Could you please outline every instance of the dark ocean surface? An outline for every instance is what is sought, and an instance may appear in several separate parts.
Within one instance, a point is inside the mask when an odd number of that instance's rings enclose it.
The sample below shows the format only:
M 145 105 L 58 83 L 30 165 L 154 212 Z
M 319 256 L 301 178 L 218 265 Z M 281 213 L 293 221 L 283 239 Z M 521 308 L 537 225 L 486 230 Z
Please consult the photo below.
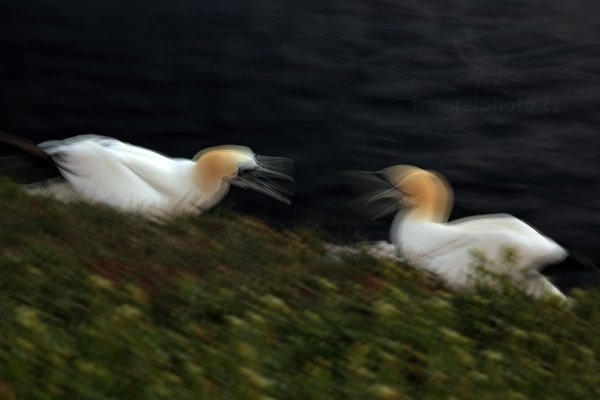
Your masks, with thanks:
M 374 170 L 402 162 L 441 171 L 456 189 L 453 218 L 475 214 L 507 212 L 527 221 L 572 250 L 592 251 L 598 248 L 600 220 L 600 4 L 596 1 L 523 0 L 403 1 L 339 0 L 317 1 L 261 0 L 81 1 L 3 0 L 0 4 L 0 129 L 39 141 L 88 133 L 103 134 L 155 149 L 172 156 L 190 157 L 206 146 L 230 143 L 250 146 L 259 154 L 292 157 L 298 164 L 294 204 L 291 208 L 255 194 L 233 189 L 227 203 L 282 227 L 315 223 L 343 239 L 355 232 L 373 239 L 386 239 L 389 219 L 370 223 L 343 206 L 353 195 L 339 172 L 345 170 Z

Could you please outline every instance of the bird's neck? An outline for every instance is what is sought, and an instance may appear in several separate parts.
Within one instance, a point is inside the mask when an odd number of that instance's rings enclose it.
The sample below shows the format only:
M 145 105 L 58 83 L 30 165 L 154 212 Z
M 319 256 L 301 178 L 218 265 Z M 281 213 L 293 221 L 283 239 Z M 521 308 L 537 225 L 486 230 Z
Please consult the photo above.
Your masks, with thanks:
M 429 221 L 436 221 L 439 219 L 437 215 L 437 208 L 435 202 L 430 199 L 424 199 L 406 216 L 412 220 Z
M 194 165 L 192 172 L 192 177 L 196 185 L 205 196 L 210 197 L 216 194 L 221 191 L 224 185 L 226 185 L 225 181 L 221 177 L 217 177 L 213 175 L 205 173 L 201 169 Z
M 452 207 L 452 196 L 444 186 L 440 185 L 427 185 L 420 193 L 415 202 L 418 205 L 409 213 L 409 218 L 438 223 L 443 223 L 447 222 L 450 211 Z

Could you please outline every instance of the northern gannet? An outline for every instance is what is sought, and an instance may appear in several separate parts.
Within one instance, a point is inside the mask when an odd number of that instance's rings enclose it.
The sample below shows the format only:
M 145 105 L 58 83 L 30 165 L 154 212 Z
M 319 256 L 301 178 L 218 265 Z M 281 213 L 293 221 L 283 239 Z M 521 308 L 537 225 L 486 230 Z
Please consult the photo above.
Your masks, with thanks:
M 447 222 L 453 203 L 453 191 L 443 176 L 435 172 L 408 165 L 399 165 L 374 173 L 387 184 L 388 189 L 367 196 L 367 205 L 372 205 L 383 198 L 395 202 L 395 208 L 386 207 L 378 216 L 403 207 L 396 215 L 390 231 L 391 241 L 396 247 L 397 255 L 412 266 L 426 270 L 439 276 L 453 289 L 473 286 L 479 266 L 493 273 L 506 276 L 515 284 L 531 295 L 537 297 L 552 295 L 565 299 L 563 294 L 538 271 L 545 266 L 558 263 L 565 259 L 568 253 L 564 248 L 526 223 L 508 214 L 496 214 L 468 217 Z
M 20 149 L 32 160 L 60 173 L 62 179 L 53 179 L 27 186 L 32 193 L 51 195 L 64 200 L 77 199 L 104 204 L 120 210 L 137 212 L 152 216 L 166 216 L 176 214 L 202 212 L 217 204 L 226 194 L 230 185 L 251 189 L 288 204 L 292 193 L 272 182 L 271 178 L 293 181 L 293 162 L 286 158 L 257 156 L 250 148 L 239 146 L 223 146 L 208 148 L 198 153 L 193 159 L 171 158 L 145 148 L 125 143 L 113 138 L 94 135 L 83 135 L 56 141 L 49 141 L 36 145 L 26 140 L 12 135 L 1 134 L 0 141 Z

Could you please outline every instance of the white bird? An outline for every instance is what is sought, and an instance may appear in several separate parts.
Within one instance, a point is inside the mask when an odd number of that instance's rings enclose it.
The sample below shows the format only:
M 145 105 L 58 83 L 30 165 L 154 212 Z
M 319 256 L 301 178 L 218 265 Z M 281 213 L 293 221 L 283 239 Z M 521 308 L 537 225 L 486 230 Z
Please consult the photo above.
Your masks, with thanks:
M 226 194 L 231 184 L 263 193 L 279 201 L 289 204 L 291 193 L 274 183 L 270 178 L 278 178 L 292 181 L 293 162 L 287 158 L 257 156 L 250 148 L 239 146 L 223 146 L 208 148 L 198 153 L 193 159 L 171 158 L 150 150 L 107 137 L 92 135 L 84 135 L 57 141 L 50 141 L 35 145 L 21 138 L 2 134 L 0 140 L 24 150 L 29 157 L 59 171 L 62 179 L 54 179 L 28 186 L 32 192 L 51 195 L 64 200 L 80 199 L 95 203 L 101 203 L 120 210 L 137 212 L 152 216 L 166 216 L 176 214 L 202 212 L 217 204 Z
M 392 188 L 368 197 L 367 205 L 381 199 L 393 199 L 397 207 L 409 207 L 408 211 L 400 210 L 395 217 L 390 234 L 398 255 L 410 265 L 439 275 L 452 289 L 470 287 L 482 276 L 478 274 L 480 267 L 495 274 L 507 276 L 514 284 L 533 296 L 538 297 L 553 295 L 565 299 L 564 295 L 538 271 L 545 266 L 561 262 L 568 254 L 565 249 L 524 222 L 508 214 L 481 215 L 447 222 L 453 203 L 452 189 L 443 176 L 435 172 L 407 165 L 398 165 L 375 173 Z M 389 206 L 383 213 L 391 211 Z

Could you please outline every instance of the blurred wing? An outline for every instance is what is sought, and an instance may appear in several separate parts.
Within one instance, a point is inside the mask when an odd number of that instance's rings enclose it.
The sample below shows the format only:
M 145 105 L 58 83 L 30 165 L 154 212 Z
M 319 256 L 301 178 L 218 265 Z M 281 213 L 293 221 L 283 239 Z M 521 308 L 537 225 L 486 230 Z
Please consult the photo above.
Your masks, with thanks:
M 61 170 L 64 176 L 75 188 L 79 193 L 88 198 L 121 207 L 134 207 L 143 202 L 158 202 L 163 200 L 163 184 L 173 178 L 165 172 L 170 171 L 167 158 L 151 151 L 139 148 L 109 138 L 83 137 L 60 142 L 47 142 L 40 145 L 54 160 Z
M 491 229 L 498 229 L 512 232 L 515 234 L 526 236 L 530 238 L 538 238 L 543 235 L 538 231 L 523 221 L 509 214 L 490 214 L 488 215 L 474 216 L 453 220 L 447 224 L 451 226 L 459 226 L 463 228 L 467 228 L 474 231 L 481 230 L 489 231 Z
M 507 273 L 517 281 L 525 284 L 535 276 L 531 271 L 562 260 L 566 255 L 566 251 L 552 240 L 543 236 L 523 222 L 509 216 L 495 216 L 491 218 L 480 217 L 476 220 L 472 220 L 449 224 L 417 223 L 404 222 L 405 226 L 399 238 L 399 249 L 409 263 L 440 275 L 447 282 L 454 287 L 468 286 L 470 279 L 476 271 L 472 268 L 477 265 L 478 254 L 485 256 L 483 266 L 497 273 Z M 516 257 L 515 264 L 506 259 L 508 249 L 514 249 Z M 535 232 L 535 237 L 531 236 L 531 231 Z M 527 232 L 525 234 L 515 232 Z
M 141 180 L 150 186 L 158 192 L 167 195 L 173 195 L 182 192 L 182 186 L 187 182 L 178 174 L 179 170 L 176 166 L 182 166 L 187 165 L 191 168 L 194 164 L 192 160 L 176 159 L 171 159 L 161 154 L 141 147 L 128 144 L 118 141 L 114 141 L 107 148 L 122 164 L 136 175 Z
M 492 214 L 465 218 L 452 221 L 448 225 L 462 228 L 476 234 L 489 232 L 491 234 L 495 233 L 499 235 L 503 235 L 505 241 L 507 241 L 509 246 L 513 246 L 518 251 L 523 263 L 533 268 L 541 268 L 547 265 L 557 263 L 563 260 L 569 253 L 553 240 L 542 234 L 534 228 L 523 221 L 508 214 Z

